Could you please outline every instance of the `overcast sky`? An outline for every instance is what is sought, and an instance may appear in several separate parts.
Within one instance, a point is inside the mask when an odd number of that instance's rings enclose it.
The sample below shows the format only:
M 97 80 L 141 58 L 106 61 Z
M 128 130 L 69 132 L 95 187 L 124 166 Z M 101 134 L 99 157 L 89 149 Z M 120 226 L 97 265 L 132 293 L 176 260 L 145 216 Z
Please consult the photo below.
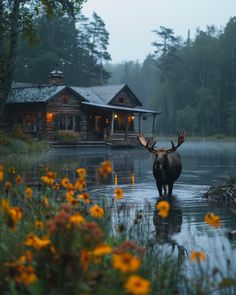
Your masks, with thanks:
M 197 27 L 205 29 L 207 25 L 215 24 L 218 27 L 224 27 L 230 17 L 236 15 L 236 0 L 87 0 L 82 11 L 84 15 L 90 17 L 94 11 L 103 19 L 110 34 L 110 39 L 109 52 L 112 57 L 112 62 L 118 62 L 126 60 L 138 60 L 143 61 L 147 54 L 152 52 L 151 42 L 155 40 L 155 34 L 150 31 L 157 29 L 162 25 L 173 29 L 176 34 L 186 37 L 189 28 L 193 38 Z

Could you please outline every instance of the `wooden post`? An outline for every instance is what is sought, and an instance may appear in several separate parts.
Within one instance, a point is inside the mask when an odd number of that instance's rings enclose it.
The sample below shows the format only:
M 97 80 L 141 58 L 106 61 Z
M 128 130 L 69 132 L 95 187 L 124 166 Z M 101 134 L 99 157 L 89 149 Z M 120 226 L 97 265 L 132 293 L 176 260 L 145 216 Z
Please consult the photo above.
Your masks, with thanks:
M 139 113 L 139 134 L 142 134 L 142 113 Z
M 112 112 L 112 116 L 111 125 L 110 138 L 111 141 L 114 131 L 114 112 Z
M 125 130 L 125 140 L 127 143 L 128 139 L 128 124 L 129 126 L 128 117 L 130 115 L 126 115 L 126 119 Z
M 156 133 L 155 132 L 155 128 L 156 118 L 156 114 L 153 114 L 153 121 L 152 130 L 152 134 Z

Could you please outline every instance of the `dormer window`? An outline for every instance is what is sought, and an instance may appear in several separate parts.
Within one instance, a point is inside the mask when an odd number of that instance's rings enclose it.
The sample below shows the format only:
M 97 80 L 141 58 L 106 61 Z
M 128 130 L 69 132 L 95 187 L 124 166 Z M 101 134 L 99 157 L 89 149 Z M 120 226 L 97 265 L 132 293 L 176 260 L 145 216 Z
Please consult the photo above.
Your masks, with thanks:
M 118 101 L 119 101 L 119 104 L 124 104 L 125 102 L 124 98 L 122 97 L 120 97 Z

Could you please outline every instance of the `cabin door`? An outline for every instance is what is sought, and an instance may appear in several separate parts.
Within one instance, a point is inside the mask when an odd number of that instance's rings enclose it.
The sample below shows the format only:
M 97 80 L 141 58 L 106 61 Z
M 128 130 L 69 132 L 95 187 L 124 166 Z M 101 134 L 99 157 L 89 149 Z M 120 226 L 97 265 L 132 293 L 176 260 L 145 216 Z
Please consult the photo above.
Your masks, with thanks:
M 108 140 L 110 135 L 110 124 L 111 120 L 109 116 L 105 114 L 95 114 L 91 115 L 92 114 L 88 115 L 88 121 L 87 119 L 88 125 L 88 139 L 91 140 Z

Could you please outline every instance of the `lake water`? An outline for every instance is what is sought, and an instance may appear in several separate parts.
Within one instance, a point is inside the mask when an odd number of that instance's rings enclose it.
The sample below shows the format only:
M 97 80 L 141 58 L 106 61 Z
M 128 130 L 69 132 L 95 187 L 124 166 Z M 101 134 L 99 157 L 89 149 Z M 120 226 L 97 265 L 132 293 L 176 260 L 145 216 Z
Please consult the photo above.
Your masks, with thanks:
M 155 214 L 155 204 L 158 197 L 158 193 L 152 173 L 152 168 L 154 157 L 144 149 L 108 150 L 82 149 L 75 150 L 71 149 L 57 150 L 51 152 L 42 159 L 34 160 L 33 168 L 29 161 L 30 170 L 38 168 L 42 163 L 55 170 L 66 171 L 80 167 L 88 168 L 88 185 L 90 194 L 93 199 L 111 204 L 113 196 L 115 177 L 119 187 L 123 187 L 125 199 L 120 205 L 113 205 L 110 211 L 111 232 L 115 235 L 122 227 L 125 235 L 129 238 L 138 240 L 141 244 L 148 245 L 175 246 L 189 253 L 193 250 L 202 250 L 206 252 L 207 256 L 214 257 L 214 261 L 221 269 L 225 267 L 225 258 L 230 258 L 232 265 L 236 265 L 236 240 L 229 240 L 227 236 L 230 231 L 236 229 L 236 213 L 232 209 L 231 205 L 220 206 L 209 202 L 202 197 L 210 185 L 221 184 L 231 176 L 236 176 L 236 143 L 228 143 L 216 142 L 212 143 L 204 142 L 194 143 L 186 142 L 179 150 L 182 159 L 183 169 L 181 176 L 174 185 L 174 200 L 170 218 L 163 223 Z M 101 183 L 96 176 L 95 172 L 100 163 L 105 160 L 111 160 L 113 167 L 113 175 Z M 204 215 L 209 212 L 213 212 L 221 217 L 222 225 L 221 229 L 212 229 L 204 221 Z M 170 143 L 161 142 L 159 146 L 169 147 Z M 140 211 L 142 218 L 137 221 L 136 214 Z M 132 174 L 135 181 L 132 184 Z

